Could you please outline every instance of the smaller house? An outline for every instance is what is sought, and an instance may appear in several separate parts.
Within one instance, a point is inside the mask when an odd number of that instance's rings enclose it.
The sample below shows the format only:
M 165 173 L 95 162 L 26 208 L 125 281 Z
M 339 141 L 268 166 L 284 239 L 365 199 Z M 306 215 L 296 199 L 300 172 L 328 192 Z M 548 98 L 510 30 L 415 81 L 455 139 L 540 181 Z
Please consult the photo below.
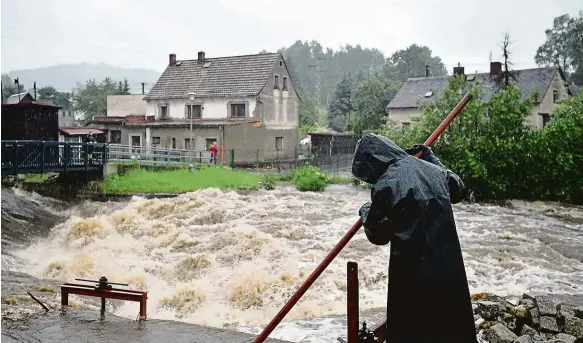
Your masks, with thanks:
M 542 129 L 550 119 L 554 110 L 560 101 L 567 98 L 571 93 L 562 71 L 558 66 L 518 70 L 514 71 L 516 75 L 516 87 L 522 91 L 523 100 L 537 93 L 531 115 L 527 119 L 535 128 Z M 443 94 L 449 83 L 451 76 L 408 78 L 386 108 L 389 119 L 406 127 L 411 123 L 412 119 L 421 115 L 421 106 L 436 100 Z M 454 67 L 454 75 L 464 76 L 468 82 L 477 84 L 483 95 L 483 101 L 487 104 L 496 90 L 503 74 L 501 62 L 491 62 L 489 73 L 465 74 L 463 66 Z
M 80 143 L 84 142 L 86 138 L 90 138 L 98 143 L 106 143 L 106 133 L 103 131 L 98 129 L 83 127 L 73 127 L 69 128 L 59 128 L 59 142 L 69 142 Z
M 9 96 L 2 104 L 1 120 L 2 128 L 2 140 L 34 140 L 57 141 L 59 136 L 58 130 L 59 126 L 58 111 L 60 107 L 56 105 L 50 100 L 36 100 L 27 92 Z

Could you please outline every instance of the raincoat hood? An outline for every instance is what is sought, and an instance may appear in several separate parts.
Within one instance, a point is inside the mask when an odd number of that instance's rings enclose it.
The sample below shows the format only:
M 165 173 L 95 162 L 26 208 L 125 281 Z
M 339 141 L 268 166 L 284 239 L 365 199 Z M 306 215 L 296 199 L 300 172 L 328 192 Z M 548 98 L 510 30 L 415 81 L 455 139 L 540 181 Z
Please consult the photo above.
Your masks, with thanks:
M 352 165 L 352 173 L 357 179 L 370 184 L 376 183 L 380 177 L 384 174 L 390 165 L 395 163 L 399 160 L 409 156 L 405 151 L 394 142 L 383 136 L 368 133 L 362 136 L 357 144 Z

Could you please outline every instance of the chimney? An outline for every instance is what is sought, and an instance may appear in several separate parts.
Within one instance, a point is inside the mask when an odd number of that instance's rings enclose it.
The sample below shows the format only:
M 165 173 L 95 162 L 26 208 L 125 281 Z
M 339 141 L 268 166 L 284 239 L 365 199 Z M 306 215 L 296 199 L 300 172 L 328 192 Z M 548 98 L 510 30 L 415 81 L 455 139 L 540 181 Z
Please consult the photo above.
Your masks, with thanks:
M 465 74 L 465 68 L 461 66 L 459 62 L 458 61 L 458 66 L 453 68 L 455 69 L 453 71 L 454 77 L 455 75 L 464 76 Z
M 498 80 L 502 74 L 502 63 L 500 62 L 491 62 L 490 65 L 490 80 Z
M 203 51 L 199 51 L 198 54 L 198 63 L 203 63 L 205 59 L 205 52 Z
M 176 64 L 176 54 L 172 53 L 169 56 L 169 66 L 175 66 Z

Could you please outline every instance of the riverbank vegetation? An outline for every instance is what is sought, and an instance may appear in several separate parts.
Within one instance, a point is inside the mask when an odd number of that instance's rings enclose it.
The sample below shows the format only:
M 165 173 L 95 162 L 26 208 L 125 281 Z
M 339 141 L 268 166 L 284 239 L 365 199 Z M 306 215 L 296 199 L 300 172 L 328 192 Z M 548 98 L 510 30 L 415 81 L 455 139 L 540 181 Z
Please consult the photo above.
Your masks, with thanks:
M 583 91 L 563 101 L 554 112 L 544 130 L 536 130 L 524 124 L 526 117 L 532 114 L 533 98 L 525 99 L 519 90 L 510 83 L 491 95 L 487 104 L 483 100 L 486 95 L 460 78 L 454 78 L 451 82 L 443 97 L 439 100 L 422 108 L 423 115 L 411 124 L 411 128 L 405 132 L 398 125 L 389 125 L 384 129 L 376 132 L 390 137 L 403 147 L 408 147 L 415 143 L 422 143 L 455 106 L 464 92 L 471 92 L 474 97 L 461 114 L 433 146 L 434 153 L 450 168 L 459 174 L 464 181 L 469 196 L 478 201 L 484 201 L 514 199 L 558 201 L 583 204 Z
M 296 169 L 294 173 L 267 173 L 263 174 L 244 170 L 238 170 L 220 166 L 216 167 L 203 167 L 192 172 L 188 168 L 161 170 L 144 169 L 135 164 L 132 169 L 126 170 L 122 173 L 110 176 L 99 185 L 100 191 L 106 194 L 126 194 L 183 193 L 208 188 L 233 189 L 243 189 L 252 190 L 262 188 L 269 190 L 286 183 L 292 183 L 299 191 L 323 191 L 328 184 L 347 184 L 352 180 L 346 177 L 327 175 L 315 167 L 307 166 Z
M 140 169 L 139 168 L 128 171 L 121 175 L 114 175 L 106 179 L 100 186 L 102 192 L 110 194 L 164 193 L 183 193 L 213 187 L 224 189 L 251 188 L 251 189 L 258 188 L 262 177 L 258 174 L 218 167 L 206 167 L 191 172 L 187 169 L 183 169 L 164 171 L 160 172 Z

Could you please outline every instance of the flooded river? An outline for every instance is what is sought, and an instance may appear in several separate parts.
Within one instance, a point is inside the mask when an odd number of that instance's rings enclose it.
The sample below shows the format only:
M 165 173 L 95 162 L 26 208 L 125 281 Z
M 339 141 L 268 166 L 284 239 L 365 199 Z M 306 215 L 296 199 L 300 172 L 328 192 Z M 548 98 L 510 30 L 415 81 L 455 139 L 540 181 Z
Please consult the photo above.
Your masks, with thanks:
M 102 203 L 84 202 L 71 207 L 18 191 L 19 196 L 35 201 L 47 211 L 63 218 L 48 235 L 21 248 L 3 249 L 2 269 L 23 272 L 38 278 L 72 281 L 75 277 L 96 279 L 104 274 L 110 281 L 130 283 L 130 287 L 149 290 L 148 316 L 152 319 L 166 319 L 255 333 L 265 326 L 355 221 L 359 208 L 369 197 L 370 191 L 350 186 L 331 186 L 323 193 L 299 192 L 289 186 L 245 195 L 212 189 L 191 193 L 168 199 L 152 199 L 134 198 L 130 201 Z M 514 202 L 513 208 L 466 203 L 454 206 L 471 292 L 489 291 L 499 294 L 545 293 L 583 294 L 583 209 L 540 203 Z M 345 336 L 346 290 L 346 261 L 358 261 L 360 270 L 360 306 L 367 319 L 381 317 L 386 299 L 389 246 L 380 247 L 369 244 L 363 232 L 359 232 L 270 337 L 297 342 L 336 342 L 336 337 Z M 121 304 L 111 309 L 118 316 L 134 319 L 137 314 L 136 303 Z M 72 297 L 75 302 L 82 304 L 86 300 Z

